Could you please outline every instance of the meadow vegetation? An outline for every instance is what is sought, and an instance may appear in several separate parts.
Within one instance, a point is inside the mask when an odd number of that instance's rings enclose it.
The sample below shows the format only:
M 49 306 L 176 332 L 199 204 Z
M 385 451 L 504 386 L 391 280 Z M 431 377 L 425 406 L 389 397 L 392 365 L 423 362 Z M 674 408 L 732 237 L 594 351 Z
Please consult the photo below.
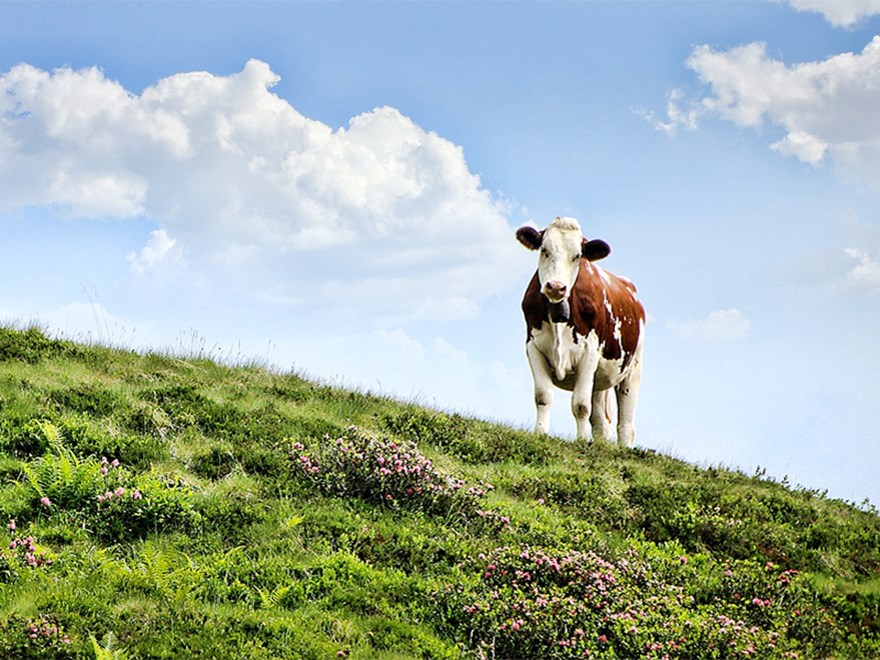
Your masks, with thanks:
M 819 493 L 730 469 L 697 467 L 652 451 L 562 441 L 250 366 L 228 367 L 201 357 L 138 353 L 54 339 L 35 328 L 0 328 L 0 589 L 0 657 L 43 658 L 741 658 L 880 657 L 880 517 L 871 505 L 854 506 Z

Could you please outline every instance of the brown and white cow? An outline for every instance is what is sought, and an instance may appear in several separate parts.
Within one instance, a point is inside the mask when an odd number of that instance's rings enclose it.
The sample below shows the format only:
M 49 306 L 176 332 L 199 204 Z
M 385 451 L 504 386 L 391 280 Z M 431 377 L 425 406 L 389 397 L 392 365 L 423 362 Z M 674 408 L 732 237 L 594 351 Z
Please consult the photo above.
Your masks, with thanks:
M 602 240 L 584 238 L 577 220 L 571 218 L 556 218 L 546 229 L 539 231 L 531 227 L 521 227 L 516 237 L 527 248 L 540 251 L 537 269 L 521 302 L 527 328 L 527 355 L 533 377 L 537 415 L 535 432 L 548 433 L 553 385 L 572 392 L 572 411 L 576 421 L 578 438 L 608 439 L 612 437 L 610 392 L 615 391 L 618 411 L 617 438 L 621 446 L 632 447 L 635 435 L 634 416 L 641 376 L 645 312 L 631 281 L 607 272 L 594 263 L 610 254 L 610 246 Z

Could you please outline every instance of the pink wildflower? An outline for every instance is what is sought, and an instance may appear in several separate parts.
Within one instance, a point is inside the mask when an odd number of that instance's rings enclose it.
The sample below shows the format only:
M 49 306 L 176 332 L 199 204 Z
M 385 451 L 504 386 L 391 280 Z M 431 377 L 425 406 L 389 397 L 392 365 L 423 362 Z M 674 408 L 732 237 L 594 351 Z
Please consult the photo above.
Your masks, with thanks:
M 9 523 L 8 524 L 8 529 L 12 531 L 16 530 L 16 523 L 14 519 L 10 519 Z
M 40 501 L 42 505 L 48 507 L 52 505 L 52 504 L 51 500 L 47 497 L 43 496 Z

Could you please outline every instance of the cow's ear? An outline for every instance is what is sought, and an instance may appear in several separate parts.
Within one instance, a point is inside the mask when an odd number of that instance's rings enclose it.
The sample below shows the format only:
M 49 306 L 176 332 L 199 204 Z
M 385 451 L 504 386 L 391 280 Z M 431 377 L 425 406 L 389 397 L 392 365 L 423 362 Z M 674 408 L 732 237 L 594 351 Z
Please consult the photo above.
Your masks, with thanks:
M 520 243 L 530 250 L 536 250 L 540 248 L 543 238 L 543 231 L 539 231 L 529 226 L 523 226 L 516 231 L 516 236 Z
M 590 261 L 596 261 L 606 258 L 611 252 L 611 248 L 605 241 L 598 239 L 588 240 L 584 237 L 582 247 L 582 256 Z

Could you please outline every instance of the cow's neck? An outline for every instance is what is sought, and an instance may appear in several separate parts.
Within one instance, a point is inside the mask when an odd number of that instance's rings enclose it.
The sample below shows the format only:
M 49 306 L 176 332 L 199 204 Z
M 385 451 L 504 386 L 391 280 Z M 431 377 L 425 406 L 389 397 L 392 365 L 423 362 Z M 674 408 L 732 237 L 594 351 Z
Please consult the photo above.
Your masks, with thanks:
M 569 365 L 569 359 L 568 352 L 565 345 L 564 337 L 567 327 L 567 323 L 551 323 L 553 339 L 553 368 L 556 374 L 557 379 L 561 381 L 566 377 Z

